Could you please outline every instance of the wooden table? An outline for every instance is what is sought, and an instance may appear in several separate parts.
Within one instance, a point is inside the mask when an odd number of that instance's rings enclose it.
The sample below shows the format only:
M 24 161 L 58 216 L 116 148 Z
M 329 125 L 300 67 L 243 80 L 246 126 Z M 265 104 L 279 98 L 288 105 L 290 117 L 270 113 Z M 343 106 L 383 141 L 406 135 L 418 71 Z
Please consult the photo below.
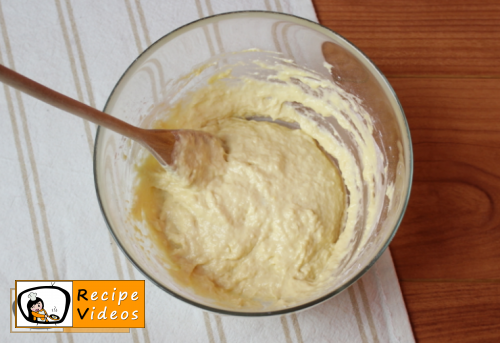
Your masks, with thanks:
M 414 174 L 412 194 L 403 223 L 390 246 L 416 338 L 420 342 L 500 342 L 500 1 L 476 0 L 313 0 L 321 23 L 344 36 L 368 55 L 389 79 L 402 104 L 410 126 L 414 150 Z

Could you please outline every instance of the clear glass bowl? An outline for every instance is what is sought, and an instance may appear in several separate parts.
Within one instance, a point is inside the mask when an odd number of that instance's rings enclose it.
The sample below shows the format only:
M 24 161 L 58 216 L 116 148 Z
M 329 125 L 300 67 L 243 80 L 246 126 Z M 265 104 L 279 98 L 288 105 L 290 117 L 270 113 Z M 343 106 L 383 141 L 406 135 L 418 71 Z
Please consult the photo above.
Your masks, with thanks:
M 331 30 L 308 20 L 280 13 L 251 11 L 228 13 L 205 18 L 186 25 L 162 37 L 139 56 L 125 72 L 110 95 L 104 111 L 133 125 L 148 127 L 154 119 L 150 112 L 166 97 L 174 100 L 183 94 L 171 94 L 184 82 L 192 82 L 181 77 L 191 72 L 193 68 L 224 54 L 255 48 L 271 52 L 278 52 L 298 65 L 311 70 L 334 81 L 344 89 L 358 97 L 374 121 L 373 135 L 387 162 L 386 182 L 395 184 L 392 199 L 385 197 L 379 220 L 362 252 L 342 270 L 341 277 L 321 293 L 292 307 L 260 310 L 228 308 L 195 294 L 191 289 L 178 285 L 166 270 L 164 264 L 155 252 L 157 248 L 150 238 L 148 231 L 128 220 L 127 211 L 132 200 L 133 175 L 132 166 L 141 150 L 136 144 L 112 131 L 99 127 L 95 141 L 94 163 L 95 185 L 100 206 L 107 224 L 118 244 L 133 264 L 156 285 L 175 297 L 203 309 L 224 314 L 247 316 L 262 316 L 283 314 L 304 309 L 320 303 L 343 291 L 364 274 L 377 260 L 386 249 L 400 224 L 409 198 L 413 168 L 412 148 L 408 125 L 401 106 L 394 91 L 387 80 L 369 59 L 351 43 Z M 331 73 L 325 68 L 325 61 L 332 66 Z M 357 233 L 354 244 L 359 244 L 361 235 Z

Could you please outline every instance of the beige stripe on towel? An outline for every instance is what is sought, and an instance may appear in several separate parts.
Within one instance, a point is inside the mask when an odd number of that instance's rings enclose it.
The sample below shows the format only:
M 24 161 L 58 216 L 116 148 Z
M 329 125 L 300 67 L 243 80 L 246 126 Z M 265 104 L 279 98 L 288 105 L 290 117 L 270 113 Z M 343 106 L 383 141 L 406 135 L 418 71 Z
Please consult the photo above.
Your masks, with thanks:
M 59 279 L 59 276 L 51 238 L 50 229 L 48 223 L 45 205 L 41 190 L 40 182 L 32 145 L 30 132 L 29 131 L 24 104 L 20 91 L 16 90 L 14 92 L 18 106 L 19 114 L 21 121 L 28 158 L 31 169 L 35 191 L 37 201 L 42 223 L 42 231 L 38 230 L 36 222 L 35 208 L 34 205 L 36 202 L 32 195 L 32 191 L 29 185 L 27 167 L 22 152 L 22 147 L 20 143 L 19 126 L 13 108 L 13 103 L 10 92 L 6 92 L 10 99 L 10 114 L 12 122 L 15 127 L 15 137 L 16 149 L 21 152 L 18 156 L 23 176 L 23 181 L 27 198 L 30 214 L 35 234 L 40 238 L 37 247 L 41 248 L 43 238 L 49 257 L 49 264 L 52 270 L 52 274 L 48 273 L 47 266 L 45 264 L 45 278 Z M 15 64 L 2 8 L 0 6 L 0 23 L 3 39 L 5 44 L 8 63 L 11 68 L 15 70 Z M 41 261 L 48 260 L 42 256 Z
M 19 131 L 14 109 L 12 96 L 8 87 L 4 84 L 4 90 L 8 106 L 9 114 L 11 120 L 18 159 L 21 171 L 24 188 L 31 220 L 37 254 L 41 267 L 42 279 L 50 279 L 42 250 L 41 235 L 37 225 L 33 198 L 28 179 L 28 175 L 20 138 Z M 39 207 L 42 217 L 42 224 L 44 227 L 44 232 L 49 229 L 46 214 L 45 207 L 41 194 L 39 180 L 32 149 L 31 140 L 29 133 L 27 129 L 24 107 L 20 93 L 17 89 L 15 92 L 20 114 L 25 117 L 22 118 L 25 137 L 33 175 L 35 184 L 36 192 L 39 203 Z M 7 29 L 5 22 L 2 5 L 0 1 L 0 26 L 10 67 L 15 70 L 15 65 Z M 49 231 L 49 235 L 45 237 L 46 247 L 49 253 L 49 261 L 52 268 L 52 274 L 55 279 L 59 279 L 57 268 L 55 261 L 51 239 Z M 56 342 L 62 343 L 62 336 L 56 335 Z M 2 55 L 0 50 L 0 64 L 5 65 Z M 73 342 L 72 335 L 67 339 L 71 343 Z

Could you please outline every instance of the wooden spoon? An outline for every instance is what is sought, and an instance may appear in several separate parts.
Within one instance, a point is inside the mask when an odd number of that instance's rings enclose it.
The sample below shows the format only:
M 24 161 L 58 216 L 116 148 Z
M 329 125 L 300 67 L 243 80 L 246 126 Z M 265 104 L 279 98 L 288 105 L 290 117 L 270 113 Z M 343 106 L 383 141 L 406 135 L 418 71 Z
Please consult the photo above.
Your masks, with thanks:
M 138 128 L 105 113 L 91 107 L 44 86 L 0 64 L 0 81 L 25 93 L 53 106 L 107 128 L 136 141 L 150 151 L 150 152 L 159 162 L 162 166 L 172 165 L 175 157 L 173 153 L 176 142 L 185 137 L 189 136 L 199 142 L 208 142 L 215 139 L 215 137 L 206 132 L 191 130 L 155 130 Z

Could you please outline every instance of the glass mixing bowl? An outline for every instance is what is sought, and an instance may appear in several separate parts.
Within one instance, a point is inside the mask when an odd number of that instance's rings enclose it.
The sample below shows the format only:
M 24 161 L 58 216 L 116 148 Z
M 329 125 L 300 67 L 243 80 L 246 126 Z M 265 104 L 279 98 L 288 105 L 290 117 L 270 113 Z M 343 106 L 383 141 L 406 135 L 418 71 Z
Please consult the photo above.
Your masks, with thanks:
M 394 91 L 387 80 L 369 59 L 351 43 L 331 30 L 313 22 L 290 15 L 268 12 L 233 12 L 205 18 L 186 25 L 162 37 L 139 56 L 125 72 L 110 95 L 104 111 L 135 126 L 149 127 L 155 118 L 151 113 L 163 103 L 165 98 L 175 101 L 196 84 L 193 79 L 185 78 L 194 68 L 221 56 L 220 63 L 224 64 L 225 59 L 246 58 L 246 54 L 230 54 L 249 49 L 258 49 L 268 52 L 276 52 L 298 65 L 333 81 L 345 90 L 357 96 L 374 123 L 373 135 L 387 164 L 384 178 L 386 184 L 392 184 L 393 190 L 383 197 L 378 220 L 361 252 L 349 255 L 334 282 L 320 293 L 291 307 L 267 309 L 239 309 L 229 308 L 203 297 L 176 283 L 157 254 L 158 248 L 150 237 L 148 230 L 130 221 L 127 211 L 132 201 L 133 175 L 133 164 L 143 152 L 135 143 L 107 129 L 99 127 L 95 142 L 94 163 L 95 185 L 100 206 L 109 229 L 123 251 L 133 264 L 148 278 L 159 287 L 175 297 L 203 309 L 228 315 L 255 316 L 277 315 L 301 310 L 320 303 L 343 291 L 364 274 L 377 260 L 388 246 L 402 220 L 410 194 L 413 166 L 412 149 L 408 125 L 401 106 Z M 360 244 L 361 232 L 354 236 L 353 249 Z

